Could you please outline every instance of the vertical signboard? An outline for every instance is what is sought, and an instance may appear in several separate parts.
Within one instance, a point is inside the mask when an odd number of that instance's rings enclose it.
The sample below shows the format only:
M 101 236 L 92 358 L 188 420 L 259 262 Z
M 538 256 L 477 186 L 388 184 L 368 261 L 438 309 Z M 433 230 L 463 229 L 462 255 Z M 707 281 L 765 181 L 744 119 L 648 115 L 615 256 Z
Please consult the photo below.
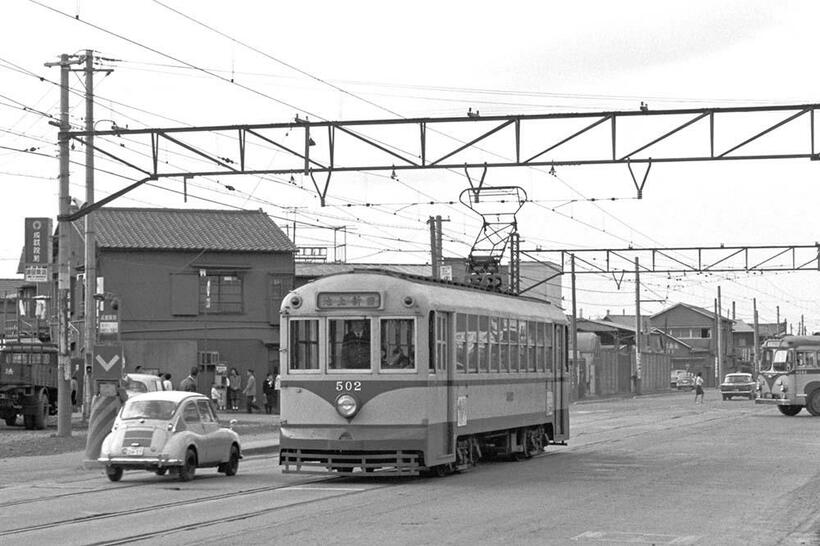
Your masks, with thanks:
M 50 218 L 25 218 L 24 278 L 28 282 L 49 282 L 48 266 L 52 250 L 51 243 L 52 223 Z

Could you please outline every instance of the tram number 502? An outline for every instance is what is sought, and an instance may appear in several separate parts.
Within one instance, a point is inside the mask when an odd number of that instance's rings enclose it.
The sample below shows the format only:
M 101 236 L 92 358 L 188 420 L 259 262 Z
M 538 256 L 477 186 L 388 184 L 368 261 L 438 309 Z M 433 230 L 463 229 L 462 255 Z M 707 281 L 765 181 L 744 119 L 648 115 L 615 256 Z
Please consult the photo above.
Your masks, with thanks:
M 349 391 L 360 392 L 362 389 L 362 381 L 336 381 L 336 391 Z

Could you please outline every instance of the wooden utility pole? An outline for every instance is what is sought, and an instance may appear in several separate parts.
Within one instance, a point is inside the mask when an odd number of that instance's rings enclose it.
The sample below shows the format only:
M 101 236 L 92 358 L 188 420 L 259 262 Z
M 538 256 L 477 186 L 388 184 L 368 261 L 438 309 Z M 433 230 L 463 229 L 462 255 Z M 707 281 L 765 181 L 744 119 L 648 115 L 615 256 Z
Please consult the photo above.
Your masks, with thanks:
M 71 369 L 68 339 L 69 322 L 68 309 L 68 297 L 70 288 L 69 239 L 70 224 L 67 220 L 69 213 L 69 138 L 68 133 L 70 129 L 69 116 L 69 67 L 72 62 L 67 54 L 62 54 L 58 63 L 46 63 L 47 67 L 60 66 L 60 116 L 58 141 L 59 147 L 58 250 L 57 325 L 58 355 L 58 437 L 71 437 L 71 412 L 70 385 Z
M 760 342 L 759 333 L 759 327 L 758 314 L 756 302 L 756 298 L 753 298 L 753 316 L 754 324 L 753 347 L 753 373 L 755 378 L 760 369 L 760 350 L 759 346 Z
M 572 254 L 571 261 L 571 281 L 572 303 L 571 331 L 572 343 L 572 354 L 571 356 L 573 365 L 572 370 L 572 375 L 573 383 L 576 383 L 576 388 L 579 381 L 578 354 L 577 315 L 576 292 L 575 256 Z
M 93 380 L 91 372 L 93 368 L 94 350 L 96 339 L 96 301 L 94 297 L 96 290 L 96 262 L 95 213 L 89 213 L 84 218 L 84 235 L 85 239 L 84 270 L 85 283 L 84 288 L 84 358 L 85 369 L 89 371 L 84 375 L 83 404 L 83 420 L 89 419 L 90 410 Z M 88 49 L 85 56 L 85 78 L 86 130 L 90 132 L 86 138 L 85 155 L 86 168 L 85 173 L 86 183 L 85 206 L 89 206 L 94 203 L 94 150 L 93 71 L 93 51 Z
M 722 329 L 722 319 L 721 315 L 722 311 L 721 294 L 721 288 L 719 285 L 717 289 L 716 312 L 717 325 L 716 336 L 716 370 L 715 385 L 718 387 L 723 376 L 723 354 L 722 346 L 723 342 Z
M 636 394 L 641 394 L 640 389 L 640 385 L 642 373 L 641 366 L 641 345 L 642 341 L 641 328 L 640 287 L 639 258 L 635 257 L 635 262 L 635 326 L 635 367 L 633 375 L 635 384 L 634 389 Z

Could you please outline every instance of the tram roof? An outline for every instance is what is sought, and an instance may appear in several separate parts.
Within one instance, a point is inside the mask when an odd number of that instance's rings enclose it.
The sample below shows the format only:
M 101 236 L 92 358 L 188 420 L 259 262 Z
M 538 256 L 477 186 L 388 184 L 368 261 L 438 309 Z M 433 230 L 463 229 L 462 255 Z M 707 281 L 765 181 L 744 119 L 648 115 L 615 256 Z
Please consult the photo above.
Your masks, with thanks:
M 499 298 L 509 301 L 525 302 L 531 304 L 550 309 L 549 315 L 555 320 L 567 320 L 562 308 L 548 301 L 528 296 L 518 295 L 493 290 L 455 281 L 433 279 L 429 277 L 386 270 L 367 268 L 369 269 L 359 269 L 327 275 L 313 280 L 302 286 L 309 286 L 317 283 L 332 282 L 347 276 L 371 275 L 412 282 L 418 285 L 426 285 L 436 292 L 433 296 L 437 299 L 445 294 L 452 293 L 453 288 L 461 293 L 470 292 L 477 296 Z

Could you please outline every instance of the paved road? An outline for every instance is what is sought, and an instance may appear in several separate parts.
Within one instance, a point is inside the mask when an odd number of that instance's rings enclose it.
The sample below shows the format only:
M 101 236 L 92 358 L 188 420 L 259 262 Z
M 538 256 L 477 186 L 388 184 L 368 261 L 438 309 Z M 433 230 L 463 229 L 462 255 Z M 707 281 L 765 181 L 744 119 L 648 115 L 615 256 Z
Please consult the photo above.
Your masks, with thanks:
M 387 544 L 784 544 L 820 544 L 820 477 L 816 465 L 820 449 L 820 419 L 803 414 L 788 419 L 774 409 L 743 401 L 719 401 L 709 392 L 706 405 L 694 405 L 689 393 L 674 393 L 664 396 L 576 404 L 571 412 L 573 437 L 567 447 L 551 446 L 545 455 L 523 462 L 486 463 L 471 471 L 439 479 L 319 479 L 281 474 L 270 456 L 255 456 L 242 461 L 238 477 L 228 478 L 203 470 L 192 483 L 182 483 L 144 473 L 130 473 L 118 484 L 108 483 L 100 473 L 59 476 L 0 489 L 0 539 L 35 543 L 268 544 L 273 542 Z

